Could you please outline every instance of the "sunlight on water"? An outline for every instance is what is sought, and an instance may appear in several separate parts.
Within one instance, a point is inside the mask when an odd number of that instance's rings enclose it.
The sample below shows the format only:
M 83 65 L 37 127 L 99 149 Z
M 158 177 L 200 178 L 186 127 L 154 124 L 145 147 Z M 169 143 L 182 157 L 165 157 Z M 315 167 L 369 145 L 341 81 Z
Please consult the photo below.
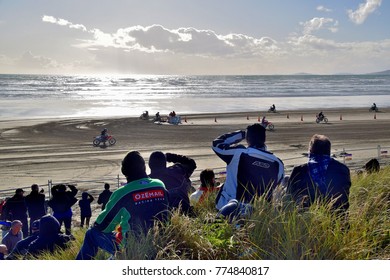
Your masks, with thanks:
M 138 116 L 146 109 L 152 114 L 158 111 L 164 114 L 173 110 L 184 113 L 232 112 L 266 110 L 271 104 L 275 104 L 279 110 L 310 108 L 368 107 L 375 101 L 379 107 L 390 107 L 390 76 L 360 75 L 316 76 L 184 76 L 133 75 L 129 76 L 61 76 L 39 75 L 0 75 L 0 118 L 26 117 L 91 116 Z

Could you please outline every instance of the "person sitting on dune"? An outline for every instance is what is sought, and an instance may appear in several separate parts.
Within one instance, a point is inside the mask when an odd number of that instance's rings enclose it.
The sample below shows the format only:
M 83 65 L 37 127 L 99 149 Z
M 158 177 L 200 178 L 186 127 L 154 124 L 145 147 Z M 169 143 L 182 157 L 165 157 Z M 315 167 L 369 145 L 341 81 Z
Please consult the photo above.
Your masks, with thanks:
M 201 184 L 199 188 L 194 192 L 190 195 L 190 200 L 192 204 L 200 203 L 205 200 L 207 196 L 208 196 L 212 193 L 217 191 L 215 180 L 215 174 L 213 170 L 211 169 L 204 169 L 200 174 L 200 178 Z
M 190 210 L 190 203 L 188 194 L 192 188 L 190 177 L 196 168 L 196 163 L 193 159 L 186 156 L 172 153 L 164 153 L 160 151 L 154 151 L 149 158 L 149 165 L 151 172 L 149 177 L 161 180 L 164 184 L 169 192 L 169 204 L 170 208 L 177 208 L 181 207 L 181 209 L 184 213 L 188 213 Z M 167 162 L 171 162 L 174 164 L 168 167 L 167 166 Z
M 316 134 L 312 136 L 309 145 L 309 157 L 308 162 L 302 165 L 294 167 L 288 182 L 286 192 L 291 195 L 293 200 L 301 207 L 306 208 L 312 204 L 318 199 L 324 200 L 328 202 L 332 201 L 332 209 L 339 209 L 345 212 L 349 207 L 349 192 L 351 184 L 350 172 L 347 166 L 339 162 L 331 157 L 331 143 L 328 137 Z
M 138 151 L 132 151 L 127 154 L 123 160 L 121 169 L 127 180 L 127 184 L 113 192 L 104 210 L 100 213 L 92 227 L 88 229 L 85 235 L 84 240 L 76 259 L 79 260 L 89 260 L 94 258 L 100 247 L 114 256 L 118 248 L 126 246 L 126 236 L 130 231 L 135 234 L 145 234 L 154 224 L 155 220 L 166 220 L 168 212 L 168 193 L 163 183 L 159 180 L 149 178 L 146 174 L 146 168 L 144 160 Z M 116 231 L 120 233 L 116 235 Z
M 212 146 L 213 151 L 227 164 L 226 171 L 227 173 L 226 180 L 219 193 L 216 200 L 216 207 L 219 210 L 233 199 L 237 200 L 241 203 L 251 203 L 255 197 L 264 195 L 269 202 L 272 197 L 272 193 L 276 186 L 280 183 L 284 176 L 284 164 L 280 159 L 267 150 L 265 143 L 266 137 L 266 130 L 261 124 L 257 123 L 247 127 L 246 131 L 240 130 L 221 135 L 213 141 Z M 247 148 L 243 145 L 235 145 L 245 139 L 248 144 Z

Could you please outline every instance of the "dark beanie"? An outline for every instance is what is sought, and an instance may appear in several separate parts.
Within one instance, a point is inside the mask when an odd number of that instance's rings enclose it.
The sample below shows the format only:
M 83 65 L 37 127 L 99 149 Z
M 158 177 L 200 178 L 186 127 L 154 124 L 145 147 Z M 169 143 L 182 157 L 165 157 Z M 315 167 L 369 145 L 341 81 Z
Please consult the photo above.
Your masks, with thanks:
M 123 160 L 121 170 L 123 175 L 127 177 L 136 177 L 139 175 L 144 175 L 146 170 L 145 163 L 144 159 L 138 151 L 132 151 L 127 154 Z
M 160 151 L 156 151 L 152 153 L 149 158 L 149 166 L 151 170 L 165 168 L 166 166 L 166 157 L 164 153 Z
M 261 147 L 263 147 L 265 143 L 266 138 L 266 134 L 265 129 L 261 124 L 257 123 L 248 126 L 246 132 L 246 138 L 250 146 Z

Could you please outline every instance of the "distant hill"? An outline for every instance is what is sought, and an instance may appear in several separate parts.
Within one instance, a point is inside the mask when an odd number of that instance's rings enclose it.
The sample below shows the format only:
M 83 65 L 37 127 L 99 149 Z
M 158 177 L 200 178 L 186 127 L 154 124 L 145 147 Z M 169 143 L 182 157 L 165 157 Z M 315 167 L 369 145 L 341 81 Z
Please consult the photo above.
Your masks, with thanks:
M 390 75 L 390 70 L 386 70 L 384 71 L 369 73 L 365 74 L 367 75 Z

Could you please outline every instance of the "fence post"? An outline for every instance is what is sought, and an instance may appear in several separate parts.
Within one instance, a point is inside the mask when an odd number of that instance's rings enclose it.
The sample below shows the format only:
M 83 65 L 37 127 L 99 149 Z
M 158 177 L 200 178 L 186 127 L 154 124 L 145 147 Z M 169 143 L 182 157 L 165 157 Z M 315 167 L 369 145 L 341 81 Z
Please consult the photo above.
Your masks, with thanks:
M 377 153 L 378 151 L 377 158 L 379 160 L 381 156 L 381 147 L 379 144 L 377 147 Z
M 345 165 L 345 148 L 343 148 L 343 156 L 344 154 L 343 158 L 343 162 Z
M 51 192 L 52 184 L 52 180 L 50 180 L 52 179 L 48 180 L 48 188 L 49 200 L 51 197 Z
M 50 178 L 48 181 L 48 188 L 49 200 L 51 199 L 51 195 L 52 181 Z M 52 211 L 50 210 L 51 208 L 46 205 L 45 205 L 47 212 L 47 213 L 52 214 Z

